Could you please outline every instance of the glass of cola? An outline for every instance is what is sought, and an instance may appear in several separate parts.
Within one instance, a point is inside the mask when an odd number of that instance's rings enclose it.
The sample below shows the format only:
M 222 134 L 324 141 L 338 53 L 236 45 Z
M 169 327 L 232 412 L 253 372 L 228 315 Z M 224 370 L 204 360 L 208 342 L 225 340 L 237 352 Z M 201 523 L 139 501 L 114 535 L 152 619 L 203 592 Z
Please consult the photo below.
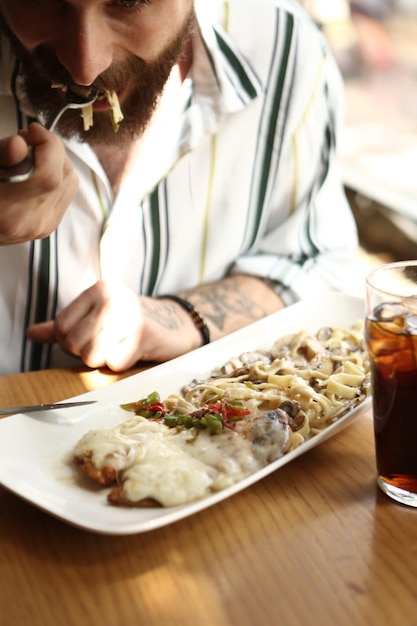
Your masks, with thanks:
M 383 492 L 393 499 L 406 505 L 417 507 L 417 261 L 405 261 L 386 264 L 378 267 L 369 273 L 366 279 L 366 306 L 365 337 L 371 365 L 372 395 L 377 473 L 379 485 Z

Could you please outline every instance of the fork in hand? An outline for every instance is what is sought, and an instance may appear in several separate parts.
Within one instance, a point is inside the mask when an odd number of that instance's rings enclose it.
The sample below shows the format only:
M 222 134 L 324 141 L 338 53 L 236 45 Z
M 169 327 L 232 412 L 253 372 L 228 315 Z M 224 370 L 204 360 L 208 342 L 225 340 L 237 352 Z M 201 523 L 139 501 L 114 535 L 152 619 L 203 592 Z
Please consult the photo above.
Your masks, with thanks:
M 71 99 L 68 100 L 55 111 L 52 114 L 45 124 L 45 126 L 48 130 L 53 131 L 64 112 L 69 109 L 80 109 L 93 103 L 96 99 L 98 95 L 98 91 L 92 90 L 86 98 L 72 92 L 71 93 Z M 0 168 L 0 182 L 18 182 L 23 181 L 29 178 L 33 170 L 33 161 L 29 152 L 29 155 L 19 163 L 8 168 Z

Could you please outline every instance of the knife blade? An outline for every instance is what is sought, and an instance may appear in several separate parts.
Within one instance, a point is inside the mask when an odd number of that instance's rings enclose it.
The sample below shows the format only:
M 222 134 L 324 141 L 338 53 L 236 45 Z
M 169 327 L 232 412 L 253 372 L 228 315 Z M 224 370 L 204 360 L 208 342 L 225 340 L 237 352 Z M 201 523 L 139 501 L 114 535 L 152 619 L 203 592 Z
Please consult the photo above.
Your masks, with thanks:
M 0 408 L 0 415 L 8 415 L 22 413 L 26 413 L 44 411 L 58 409 L 63 409 L 75 407 L 80 406 L 93 404 L 98 401 L 83 401 L 67 402 L 46 404 L 32 405 L 9 407 L 4 407 Z

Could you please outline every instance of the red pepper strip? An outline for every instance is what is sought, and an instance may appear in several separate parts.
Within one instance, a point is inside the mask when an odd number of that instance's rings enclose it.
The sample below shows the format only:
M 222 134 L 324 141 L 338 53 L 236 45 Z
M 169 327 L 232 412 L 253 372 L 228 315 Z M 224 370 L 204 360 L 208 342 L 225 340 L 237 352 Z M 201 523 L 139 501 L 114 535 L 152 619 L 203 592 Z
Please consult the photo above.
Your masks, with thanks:
M 163 404 L 158 402 L 154 404 L 150 405 L 143 406 L 135 410 L 136 415 L 144 416 L 148 419 L 154 418 L 157 419 L 164 417 L 167 412 Z
M 152 405 L 148 405 L 148 406 L 142 408 L 142 410 L 146 410 L 152 412 L 159 412 L 163 415 L 167 414 L 166 413 L 166 410 L 162 402 L 159 402 Z
M 233 407 L 229 408 L 228 406 L 227 411 L 227 416 L 228 418 L 233 417 L 243 417 L 250 414 L 250 409 L 243 408 L 241 409 L 236 409 Z
M 246 415 L 250 414 L 250 409 L 243 407 L 232 405 L 225 402 L 218 402 L 211 404 L 207 404 L 208 409 L 220 413 L 227 419 L 235 417 L 243 417 Z

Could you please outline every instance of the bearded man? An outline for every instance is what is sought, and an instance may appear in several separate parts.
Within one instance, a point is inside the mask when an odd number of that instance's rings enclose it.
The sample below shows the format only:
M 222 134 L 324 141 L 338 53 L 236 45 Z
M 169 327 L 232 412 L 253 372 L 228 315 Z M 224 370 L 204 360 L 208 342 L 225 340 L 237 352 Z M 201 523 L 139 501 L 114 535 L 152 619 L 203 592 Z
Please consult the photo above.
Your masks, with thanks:
M 0 0 L 0 137 L 0 257 L 1 373 L 74 364 L 82 360 L 87 366 L 125 370 L 140 360 L 164 361 L 208 343 L 302 298 L 343 287 L 343 266 L 357 243 L 356 228 L 336 172 L 335 155 L 341 100 L 341 80 L 323 37 L 293 0 L 103 0 Z M 43 126 L 52 113 L 74 95 L 96 93 L 91 127 L 85 131 L 79 111 L 67 110 L 52 133 Z M 34 161 L 32 174 L 21 182 L 7 182 L 7 172 L 26 157 Z M 118 101 L 124 119 L 113 128 L 109 94 Z

